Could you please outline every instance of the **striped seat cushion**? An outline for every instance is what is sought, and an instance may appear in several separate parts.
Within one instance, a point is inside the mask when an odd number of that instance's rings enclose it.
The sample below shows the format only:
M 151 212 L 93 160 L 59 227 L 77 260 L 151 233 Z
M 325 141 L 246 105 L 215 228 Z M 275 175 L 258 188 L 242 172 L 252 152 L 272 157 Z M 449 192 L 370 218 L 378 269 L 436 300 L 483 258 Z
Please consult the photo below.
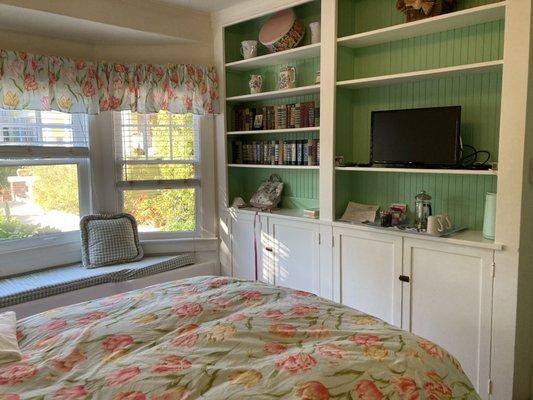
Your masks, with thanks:
M 194 254 L 182 254 L 169 256 L 149 256 L 140 261 L 92 269 L 85 268 L 80 264 L 71 265 L 49 269 L 27 274 L 0 279 L 0 308 L 6 307 L 21 303 L 101 284 L 135 279 L 183 267 L 194 263 Z

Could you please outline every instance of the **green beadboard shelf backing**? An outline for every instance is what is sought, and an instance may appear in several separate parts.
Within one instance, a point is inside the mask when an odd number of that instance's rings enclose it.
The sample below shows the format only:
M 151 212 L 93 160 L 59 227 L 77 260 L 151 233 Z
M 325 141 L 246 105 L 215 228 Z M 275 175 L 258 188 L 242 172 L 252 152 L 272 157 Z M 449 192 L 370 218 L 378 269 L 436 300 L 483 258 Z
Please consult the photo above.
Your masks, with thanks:
M 376 204 L 383 208 L 387 208 L 392 203 L 403 203 L 408 205 L 409 211 L 409 218 L 412 219 L 415 197 L 421 190 L 425 190 L 432 196 L 433 214 L 439 214 L 446 213 L 450 215 L 455 224 L 468 227 L 469 229 L 482 230 L 483 224 L 484 203 L 486 193 L 496 191 L 497 183 L 497 176 L 489 176 L 428 174 L 405 173 L 358 172 L 336 171 L 336 218 L 340 218 L 347 205 L 348 201 L 352 201 L 367 204 Z
M 320 98 L 319 94 L 310 94 L 312 95 L 298 96 L 294 96 L 277 99 L 272 99 L 239 103 L 227 103 L 226 118 L 228 131 L 233 131 L 235 126 L 235 110 L 239 108 L 256 108 L 266 106 L 273 106 L 278 105 L 298 103 L 311 101 L 315 101 L 315 107 L 319 107 Z
M 228 183 L 230 204 L 236 196 L 243 197 L 247 202 L 260 185 L 260 184 L 272 174 L 279 174 L 285 184 L 283 196 L 280 207 L 291 209 L 315 208 L 319 206 L 319 170 L 283 170 L 266 167 L 258 169 L 236 168 L 228 168 Z M 234 125 L 234 110 L 239 107 L 257 107 L 286 104 L 310 101 L 314 101 L 318 108 L 320 98 L 318 94 L 310 95 L 235 104 L 228 105 L 226 114 L 229 130 L 233 130 Z M 227 144 L 228 160 L 232 159 L 231 141 L 236 140 L 300 140 L 314 138 L 319 138 L 319 132 L 295 132 L 279 134 L 245 135 L 237 137 L 228 137 Z
M 500 20 L 458 29 L 367 47 L 353 49 L 340 46 L 338 53 L 338 81 L 346 80 L 441 68 L 482 62 L 499 60 L 503 58 L 504 21 Z
M 395 25 L 405 23 L 405 16 L 396 9 L 396 0 L 339 0 L 338 9 L 338 37 L 342 37 L 358 33 L 366 32 Z M 499 2 L 501 0 L 457 0 L 457 10 L 461 10 L 470 8 Z
M 480 150 L 488 150 L 491 154 L 491 161 L 498 161 L 498 154 L 501 96 L 501 72 L 482 73 L 437 79 L 355 90 L 339 89 L 337 93 L 336 138 L 336 155 L 343 155 L 346 162 L 369 163 L 370 150 L 371 111 L 382 110 L 460 105 L 462 109 L 461 135 L 464 144 L 471 145 Z
M 245 40 L 258 40 L 259 31 L 264 23 L 272 14 L 236 24 L 225 28 L 225 63 L 237 61 L 242 59 L 240 52 L 240 43 Z M 299 46 L 303 46 L 311 43 L 311 35 L 309 27 L 310 22 L 320 21 L 320 1 L 316 0 L 311 2 L 294 7 L 295 12 L 298 17 L 306 28 L 306 32 Z M 258 51 L 258 55 L 264 55 L 269 53 L 267 49 L 260 44 Z
M 230 205 L 235 197 L 243 197 L 245 201 L 249 201 L 250 197 L 255 193 L 261 183 L 265 181 L 273 174 L 279 175 L 284 183 L 284 188 L 280 208 L 292 209 L 315 208 L 319 206 L 319 170 L 282 170 L 265 167 L 260 169 L 228 168 L 229 197 Z
M 243 95 L 250 93 L 249 85 L 250 75 L 255 74 L 261 75 L 263 79 L 263 86 L 262 91 L 266 92 L 278 90 L 278 77 L 282 66 L 293 66 L 296 70 L 296 86 L 301 87 L 315 84 L 316 74 L 320 69 L 320 57 L 296 60 L 285 63 L 243 72 L 226 69 L 227 95 L 229 97 Z

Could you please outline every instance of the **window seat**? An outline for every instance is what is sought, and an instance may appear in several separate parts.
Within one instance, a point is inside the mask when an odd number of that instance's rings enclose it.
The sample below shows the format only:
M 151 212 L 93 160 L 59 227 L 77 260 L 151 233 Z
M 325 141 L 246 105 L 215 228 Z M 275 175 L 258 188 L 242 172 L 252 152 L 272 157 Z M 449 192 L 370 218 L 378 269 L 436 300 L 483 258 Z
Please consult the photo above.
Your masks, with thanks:
M 135 262 L 91 269 L 84 268 L 81 264 L 76 264 L 43 270 L 36 272 L 0 279 L 0 309 L 5 307 L 36 300 L 97 285 L 115 282 L 121 282 L 145 277 L 169 271 L 190 265 L 195 263 L 194 254 L 187 254 L 159 256 L 147 256 L 142 260 Z

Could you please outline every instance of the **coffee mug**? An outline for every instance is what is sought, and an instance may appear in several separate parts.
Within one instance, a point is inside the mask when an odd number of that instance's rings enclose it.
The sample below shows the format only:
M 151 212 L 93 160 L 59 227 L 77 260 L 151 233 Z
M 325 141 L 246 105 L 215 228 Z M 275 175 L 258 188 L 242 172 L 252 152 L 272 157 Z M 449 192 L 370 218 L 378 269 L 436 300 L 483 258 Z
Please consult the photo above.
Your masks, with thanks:
M 449 230 L 452 229 L 453 225 L 451 219 L 448 214 L 444 214 L 440 215 L 442 223 L 443 223 L 445 230 Z
M 258 46 L 258 42 L 255 40 L 246 40 L 241 42 L 241 47 L 240 52 L 244 59 L 249 59 L 257 56 Z
M 429 216 L 427 222 L 427 228 L 426 232 L 429 234 L 436 235 L 441 234 L 446 231 L 450 230 L 453 226 L 450 218 L 448 214 L 443 214 L 441 215 Z
M 313 44 L 320 43 L 321 39 L 321 29 L 320 22 L 313 22 L 309 24 L 309 26 L 311 33 L 311 43 Z
M 427 230 L 426 230 L 428 234 L 436 235 L 443 232 L 444 230 L 444 226 L 441 220 L 440 216 L 429 216 L 427 220 Z

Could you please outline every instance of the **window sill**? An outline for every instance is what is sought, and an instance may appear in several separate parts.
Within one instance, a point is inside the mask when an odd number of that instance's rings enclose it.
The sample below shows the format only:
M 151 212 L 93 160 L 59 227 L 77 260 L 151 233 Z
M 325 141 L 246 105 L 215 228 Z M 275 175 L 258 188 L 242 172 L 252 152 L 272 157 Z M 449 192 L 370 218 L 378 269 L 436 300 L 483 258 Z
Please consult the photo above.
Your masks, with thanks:
M 34 242 L 17 243 L 17 248 L 6 249 L 0 250 L 0 255 L 2 259 L 2 263 L 0 266 L 0 279 L 4 276 L 24 273 L 66 264 L 81 262 L 81 252 L 79 236 L 79 231 L 76 240 L 65 238 L 52 242 L 40 242 L 37 247 Z M 154 239 L 150 240 L 141 238 L 141 243 L 143 247 L 145 254 L 168 254 L 184 252 L 216 252 L 218 249 L 218 239 L 215 237 L 190 237 L 186 238 L 176 238 Z
M 216 251 L 218 248 L 218 238 L 214 237 L 200 237 L 178 238 L 145 239 L 141 238 L 141 244 L 147 254 L 163 253 L 184 252 Z

